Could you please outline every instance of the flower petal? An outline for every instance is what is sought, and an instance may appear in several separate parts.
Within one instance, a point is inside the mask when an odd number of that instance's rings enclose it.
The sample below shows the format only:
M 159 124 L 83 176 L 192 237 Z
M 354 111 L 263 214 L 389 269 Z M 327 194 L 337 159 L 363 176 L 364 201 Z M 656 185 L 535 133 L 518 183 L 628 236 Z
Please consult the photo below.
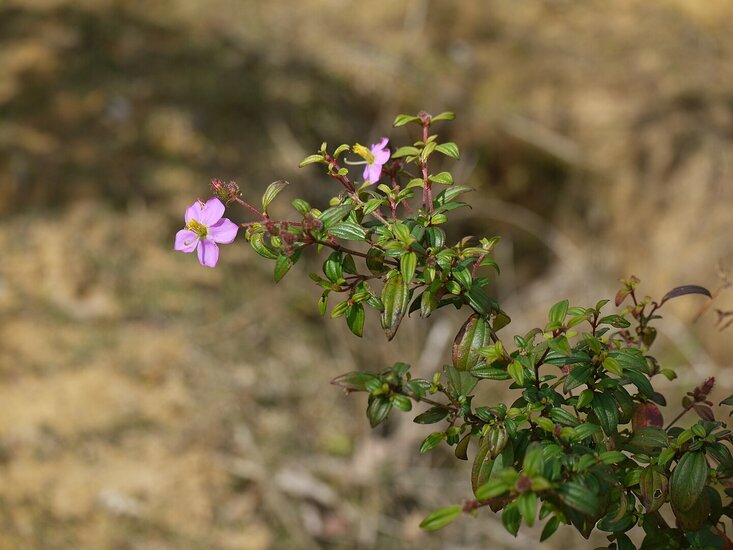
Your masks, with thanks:
M 204 207 L 199 220 L 201 223 L 209 227 L 221 219 L 225 211 L 225 205 L 217 198 L 212 198 L 207 201 Z
M 217 243 L 226 244 L 233 242 L 237 234 L 239 227 L 227 218 L 223 218 L 209 227 L 208 236 Z
M 365 171 L 366 176 L 364 179 L 369 181 L 371 183 L 376 183 L 380 179 L 382 171 L 382 165 L 376 164 L 371 164 L 373 165 L 368 165 Z
M 176 233 L 175 245 L 174 249 L 186 253 L 190 253 L 194 251 L 199 240 L 198 236 L 193 231 L 182 229 Z
M 217 244 L 211 240 L 204 239 L 200 241 L 198 249 L 198 257 L 201 265 L 208 267 L 215 267 L 218 261 L 219 255 L 219 250 Z
M 384 150 L 375 151 L 374 154 L 375 159 L 374 164 L 384 165 L 389 159 L 391 154 L 389 150 L 386 149 Z
M 187 225 L 192 219 L 200 222 L 202 210 L 202 205 L 199 201 L 195 201 L 192 205 L 187 208 L 185 212 L 185 221 Z
M 387 145 L 388 141 L 389 141 L 387 137 L 382 137 L 380 141 L 375 144 L 371 146 L 371 151 L 374 155 L 378 150 L 384 150 Z
M 369 180 L 370 169 L 370 165 L 369 164 L 365 165 L 364 170 L 362 176 L 362 178 L 365 182 L 374 183 Z

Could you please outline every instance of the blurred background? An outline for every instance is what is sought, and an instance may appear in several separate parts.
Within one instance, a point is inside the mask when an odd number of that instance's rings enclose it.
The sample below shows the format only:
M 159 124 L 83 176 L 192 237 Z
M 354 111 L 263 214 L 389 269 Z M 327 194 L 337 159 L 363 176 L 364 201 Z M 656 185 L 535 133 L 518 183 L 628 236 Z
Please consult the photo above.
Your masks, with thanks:
M 488 511 L 429 536 L 417 527 L 426 512 L 470 496 L 470 464 L 458 463 L 445 448 L 420 457 L 416 450 L 428 430 L 404 414 L 373 433 L 367 426 L 364 395 L 345 396 L 327 382 L 348 369 L 379 369 L 403 359 L 425 376 L 448 359 L 447 347 L 466 314 L 443 310 L 428 321 L 408 320 L 389 344 L 372 321 L 362 341 L 350 337 L 343 323 L 320 318 L 314 305 L 318 292 L 303 281 L 321 262 L 303 260 L 275 289 L 270 264 L 240 242 L 223 248 L 220 264 L 214 271 L 171 249 L 186 206 L 207 193 L 209 178 L 235 179 L 255 203 L 269 182 L 283 177 L 293 183 L 276 202 L 282 213 L 295 195 L 321 205 L 334 189 L 315 167 L 297 170 L 298 162 L 323 142 L 367 143 L 386 133 L 394 142 L 415 140 L 408 129 L 389 129 L 397 112 L 456 110 L 457 121 L 439 126 L 441 137 L 458 143 L 464 155 L 453 171 L 456 182 L 477 188 L 451 235 L 504 235 L 496 254 L 503 271 L 493 291 L 515 322 L 506 331 L 519 334 L 544 321 L 548 307 L 564 297 L 581 306 L 615 294 L 618 278 L 636 274 L 644 292 L 658 298 L 675 285 L 694 283 L 716 290 L 724 284 L 718 271 L 733 264 L 733 7 L 728 0 L 525 1 L 497 0 L 430 1 L 244 0 L 5 0 L 0 3 L 0 420 L 0 548 L 16 549 L 525 548 L 591 545 L 567 528 L 543 546 L 536 544 L 541 526 L 512 538 Z M 676 415 L 680 396 L 709 376 L 716 376 L 715 403 L 733 392 L 733 328 L 719 332 L 714 308 L 733 309 L 733 289 L 723 290 L 709 312 L 692 322 L 704 299 L 688 296 L 666 305 L 655 355 L 680 375 L 664 415 Z M 488 389 L 486 400 L 502 399 L 501 389 Z

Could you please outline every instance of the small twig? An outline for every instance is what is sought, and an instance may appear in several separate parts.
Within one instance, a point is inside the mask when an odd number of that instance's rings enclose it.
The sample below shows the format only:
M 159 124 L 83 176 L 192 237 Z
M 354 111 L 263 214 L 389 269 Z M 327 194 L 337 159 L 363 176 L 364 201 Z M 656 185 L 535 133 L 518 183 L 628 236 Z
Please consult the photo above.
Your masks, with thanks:
M 665 431 L 668 430 L 679 420 L 690 410 L 693 408 L 694 402 L 693 402 L 681 412 L 669 423 L 665 429 Z

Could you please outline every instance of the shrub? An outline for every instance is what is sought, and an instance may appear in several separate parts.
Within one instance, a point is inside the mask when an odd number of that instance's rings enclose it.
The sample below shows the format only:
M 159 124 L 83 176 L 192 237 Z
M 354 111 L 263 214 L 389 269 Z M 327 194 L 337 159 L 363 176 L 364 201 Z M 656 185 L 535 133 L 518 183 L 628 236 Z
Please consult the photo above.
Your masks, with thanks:
M 176 248 L 188 253 L 198 249 L 202 265 L 216 266 L 219 244 L 233 241 L 236 231 L 234 224 L 222 216 L 225 204 L 240 204 L 256 218 L 240 225 L 255 252 L 274 263 L 274 280 L 279 282 L 307 249 L 328 252 L 320 273 L 309 276 L 323 291 L 317 305 L 321 314 L 343 319 L 356 337 L 363 334 L 366 308 L 377 309 L 386 338 L 393 339 L 406 314 L 417 311 L 423 319 L 446 306 L 470 310 L 453 343 L 451 361 L 429 379 L 412 378 L 409 365 L 399 362 L 378 372 L 349 372 L 332 380 L 347 391 L 368 393 L 366 414 L 373 428 L 386 420 L 394 409 L 405 412 L 422 405 L 415 423 L 438 426 L 423 441 L 418 452 L 427 453 L 439 445 L 452 446 L 458 459 L 468 460 L 471 441 L 476 441 L 471 476 L 473 499 L 432 512 L 420 525 L 434 531 L 455 520 L 462 512 L 476 514 L 484 506 L 501 515 L 506 530 L 516 535 L 521 525 L 544 521 L 541 541 L 551 537 L 561 523 L 572 524 L 586 539 L 595 528 L 608 533 L 610 548 L 625 549 L 635 547 L 626 533 L 638 525 L 646 532 L 642 548 L 727 548 L 731 543 L 722 529 L 721 516 L 733 516 L 731 433 L 715 416 L 708 397 L 715 380 L 709 378 L 683 398 L 681 412 L 665 426 L 658 406 L 667 402 L 652 384 L 658 375 L 673 380 L 676 373 L 664 367 L 648 352 L 656 338 L 655 322 L 667 301 L 689 294 L 711 295 L 705 288 L 693 285 L 676 287 L 658 300 L 638 294 L 638 278 L 625 279 L 614 301 L 615 313 L 605 299 L 591 306 L 572 306 L 564 299 L 550 308 L 546 325 L 506 339 L 510 317 L 486 290 L 490 282 L 484 270 L 500 270 L 491 253 L 499 237 L 476 239 L 469 236 L 449 245 L 443 226 L 453 211 L 467 205 L 461 199 L 471 188 L 455 184 L 450 172 L 432 170 L 438 158 L 459 159 L 459 148 L 431 133 L 435 122 L 454 119 L 452 112 L 435 115 L 397 116 L 394 126 L 417 125 L 422 135 L 417 142 L 389 150 L 387 137 L 370 147 L 344 144 L 332 150 L 325 143 L 300 166 L 318 165 L 341 186 L 325 210 L 316 209 L 300 198 L 292 201 L 297 220 L 274 220 L 267 208 L 288 182 L 278 181 L 266 188 L 260 210 L 242 199 L 236 183 L 211 182 L 215 199 L 193 204 L 186 213 L 187 228 L 178 233 Z M 475 388 L 488 383 L 508 385 L 517 395 L 513 403 L 475 403 Z M 701 418 L 688 430 L 675 425 L 690 410 Z M 349 166 L 364 164 L 362 178 L 354 177 Z M 362 160 L 343 162 L 347 153 Z M 733 405 L 733 395 L 722 404 Z

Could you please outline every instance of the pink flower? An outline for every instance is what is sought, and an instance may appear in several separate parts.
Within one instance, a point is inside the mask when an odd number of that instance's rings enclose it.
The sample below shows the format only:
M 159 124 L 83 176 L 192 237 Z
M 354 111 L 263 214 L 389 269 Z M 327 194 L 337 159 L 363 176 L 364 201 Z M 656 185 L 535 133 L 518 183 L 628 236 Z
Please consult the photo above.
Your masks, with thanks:
M 387 148 L 388 138 L 384 137 L 377 143 L 370 146 L 369 154 L 363 156 L 367 162 L 362 176 L 364 180 L 370 183 L 375 183 L 380 179 L 383 165 L 390 159 L 390 153 Z
M 218 261 L 219 251 L 217 243 L 226 244 L 233 242 L 239 229 L 237 225 L 228 219 L 222 217 L 225 210 L 224 204 L 217 198 L 213 198 L 202 204 L 199 200 L 187 208 L 185 214 L 186 227 L 176 233 L 175 250 L 190 253 L 198 248 L 198 257 L 201 265 L 214 268 Z

